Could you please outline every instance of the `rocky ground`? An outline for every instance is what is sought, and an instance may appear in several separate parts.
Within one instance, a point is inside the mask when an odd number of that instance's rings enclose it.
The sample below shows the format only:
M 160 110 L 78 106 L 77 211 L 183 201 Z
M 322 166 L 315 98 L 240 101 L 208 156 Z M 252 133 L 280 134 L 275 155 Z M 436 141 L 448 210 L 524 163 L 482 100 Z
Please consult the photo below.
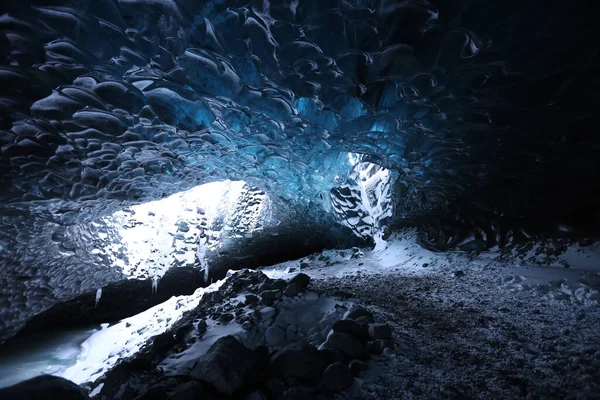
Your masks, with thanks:
M 392 328 L 394 345 L 377 359 L 356 398 L 367 399 L 433 399 L 437 398 L 494 399 L 600 399 L 600 313 L 598 292 L 600 276 L 592 267 L 597 266 L 597 246 L 587 249 L 569 260 L 573 268 L 522 265 L 518 259 L 495 255 L 437 254 L 424 251 L 409 240 L 389 244 L 390 248 L 380 253 L 367 253 L 364 257 L 356 258 L 349 252 L 332 252 L 299 261 L 305 273 L 312 275 L 314 287 L 327 293 L 345 292 L 372 311 L 377 320 L 386 321 Z M 271 276 L 285 276 L 295 263 L 286 263 L 266 271 Z
M 569 246 L 546 257 L 536 246 L 500 252 L 474 254 L 429 252 L 418 245 L 413 234 L 406 233 L 378 246 L 380 252 L 355 249 L 324 252 L 257 271 L 246 270 L 230 274 L 227 279 L 188 296 L 175 297 L 162 304 L 94 334 L 85 344 L 79 362 L 62 374 L 86 388 L 92 398 L 132 400 L 165 399 L 441 399 L 600 399 L 600 250 L 597 243 Z M 69 385 L 59 381 L 61 391 Z
M 246 270 L 233 274 L 215 291 L 205 293 L 197 307 L 187 313 L 167 331 L 154 337 L 133 356 L 122 359 L 103 376 L 85 383 L 93 398 L 126 400 L 159 399 L 245 399 L 326 399 L 357 392 L 359 380 L 373 364 L 373 360 L 393 345 L 390 324 L 376 323 L 371 312 L 352 301 L 342 292 L 326 295 L 310 288 L 310 276 L 299 272 L 288 280 L 269 278 L 261 272 Z

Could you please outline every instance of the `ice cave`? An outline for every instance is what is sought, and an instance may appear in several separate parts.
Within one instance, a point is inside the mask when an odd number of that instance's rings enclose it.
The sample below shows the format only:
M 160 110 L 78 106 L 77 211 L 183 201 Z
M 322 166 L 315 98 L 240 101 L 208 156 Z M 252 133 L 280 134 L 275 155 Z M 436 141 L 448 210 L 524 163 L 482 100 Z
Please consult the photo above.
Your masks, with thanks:
M 600 399 L 600 141 L 595 121 L 600 115 L 600 1 L 591 0 L 0 0 L 0 400 L 238 400 Z

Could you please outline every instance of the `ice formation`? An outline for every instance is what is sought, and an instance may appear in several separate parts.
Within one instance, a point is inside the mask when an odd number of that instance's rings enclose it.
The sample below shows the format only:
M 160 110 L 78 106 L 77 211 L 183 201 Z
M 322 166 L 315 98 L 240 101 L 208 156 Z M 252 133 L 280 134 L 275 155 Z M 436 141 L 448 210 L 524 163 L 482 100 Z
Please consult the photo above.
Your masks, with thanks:
M 270 0 L 25 0 L 1 2 L 0 18 L 0 340 L 13 333 L 26 319 L 55 303 L 129 277 L 154 277 L 157 283 L 167 267 L 199 262 L 209 277 L 211 266 L 206 257 L 225 236 L 247 238 L 267 220 L 272 222 L 267 238 L 298 237 L 298 247 L 307 246 L 309 233 L 329 239 L 329 243 L 347 243 L 347 234 L 332 225 L 335 218 L 360 238 L 371 238 L 384 248 L 384 232 L 409 225 L 420 227 L 422 242 L 432 249 L 474 251 L 505 246 L 538 235 L 597 235 L 600 167 L 595 122 L 598 59 L 596 37 L 600 36 L 593 7 L 583 0 L 541 7 L 537 1 L 505 2 L 414 0 Z M 182 209 L 182 220 L 175 220 L 167 207 L 150 216 L 144 207 L 205 184 L 229 181 L 232 194 L 240 181 L 248 182 L 234 205 L 215 219 L 201 217 L 195 206 Z M 218 208 L 233 204 L 226 201 L 212 205 Z M 133 212 L 143 223 L 133 223 Z

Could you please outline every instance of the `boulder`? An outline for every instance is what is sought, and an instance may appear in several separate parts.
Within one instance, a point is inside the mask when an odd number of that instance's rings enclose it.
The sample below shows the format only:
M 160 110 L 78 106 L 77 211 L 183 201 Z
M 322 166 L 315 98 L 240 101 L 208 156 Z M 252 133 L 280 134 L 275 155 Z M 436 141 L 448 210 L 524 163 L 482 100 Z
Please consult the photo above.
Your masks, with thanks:
M 308 286 L 310 282 L 310 277 L 304 273 L 300 273 L 295 276 L 289 280 L 288 285 L 297 284 L 299 289 L 301 291 L 305 290 Z
M 368 332 L 369 330 L 369 336 L 373 339 L 391 339 L 392 333 L 391 327 L 387 324 L 378 323 L 374 323 L 369 325 Z
M 323 373 L 322 386 L 329 391 L 336 392 L 344 389 L 352 385 L 354 379 L 351 371 L 347 365 L 343 363 L 339 362 L 335 362 L 327 367 Z
M 283 400 L 316 400 L 317 396 L 314 390 L 306 387 L 299 386 L 295 387 L 291 387 L 284 393 Z
M 358 360 L 353 360 L 349 363 L 349 367 L 354 376 L 356 376 L 360 374 L 360 373 L 369 369 L 369 365 L 366 362 Z
M 338 350 L 346 354 L 352 358 L 359 358 L 363 356 L 365 352 L 365 346 L 360 340 L 353 336 L 349 334 L 345 333 L 334 332 L 328 335 L 326 342 L 321 345 L 325 348 L 331 349 Z
M 272 346 L 276 346 L 284 340 L 286 336 L 286 334 L 281 328 L 274 326 L 270 326 L 267 330 L 265 334 L 266 343 Z
M 293 377 L 301 379 L 319 379 L 325 366 L 323 357 L 315 347 L 305 342 L 297 342 L 287 346 L 275 353 L 271 358 L 269 369 L 271 375 L 279 377 Z
M 195 381 L 190 381 L 179 386 L 173 391 L 170 394 L 167 398 L 169 400 L 189 400 L 199 398 L 201 398 L 203 391 L 202 383 Z
M 344 317 L 344 319 L 348 319 L 355 320 L 360 317 L 372 317 L 372 314 L 367 310 L 363 307 L 359 306 L 354 306 L 348 311 Z
M 256 353 L 247 348 L 232 336 L 226 336 L 217 340 L 210 348 L 207 353 L 198 359 L 191 373 L 193 378 L 210 383 L 219 392 L 226 395 L 231 395 L 242 386 L 244 382 L 249 375 L 257 360 Z
M 47 375 L 42 375 L 6 388 L 0 389 L 0 399 L 5 400 L 46 400 L 50 399 L 73 400 L 89 400 L 89 397 L 83 389 L 71 381 L 59 377 Z

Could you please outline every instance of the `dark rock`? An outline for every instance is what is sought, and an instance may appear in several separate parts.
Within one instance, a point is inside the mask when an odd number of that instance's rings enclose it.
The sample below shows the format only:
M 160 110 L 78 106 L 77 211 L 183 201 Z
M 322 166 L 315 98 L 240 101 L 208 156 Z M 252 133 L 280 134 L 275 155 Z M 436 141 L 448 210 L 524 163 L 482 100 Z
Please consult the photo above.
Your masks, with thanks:
M 175 339 L 179 341 L 184 339 L 186 335 L 188 335 L 193 329 L 193 325 L 191 324 L 187 324 L 177 329 L 175 335 Z
M 260 309 L 257 313 L 261 320 L 265 321 L 275 317 L 276 313 L 276 309 L 272 307 L 264 307 Z
M 368 324 L 373 323 L 374 321 L 373 317 L 370 315 L 364 315 L 354 319 L 355 322 L 360 326 L 364 326 L 366 329 L 367 335 L 368 333 Z
M 282 279 L 277 279 L 279 280 L 276 280 L 270 285 L 271 289 L 276 290 L 282 289 L 286 287 L 287 286 L 287 282 L 286 281 Z
M 201 398 L 203 391 L 203 387 L 202 383 L 195 381 L 190 381 L 179 386 L 166 398 L 169 400 L 192 400 L 197 398 Z
M 301 262 L 299 266 L 300 269 L 305 269 L 310 267 L 310 264 L 305 262 Z
M 270 373 L 274 376 L 283 377 L 295 377 L 301 379 L 319 379 L 325 366 L 322 354 L 313 346 L 305 342 L 297 342 L 289 345 L 275 353 L 271 358 L 269 369 Z
M 368 317 L 372 318 L 372 314 L 367 310 L 364 308 L 360 306 L 353 306 L 348 312 L 345 316 L 345 319 L 350 319 L 355 320 L 360 317 Z
M 301 289 L 297 283 L 290 283 L 292 284 L 288 285 L 283 293 L 284 295 L 288 297 L 292 297 L 297 296 L 300 291 L 301 293 Z
M 200 335 L 201 334 L 205 333 L 208 327 L 206 321 L 203 319 L 202 319 L 198 322 L 197 329 Z
M 372 339 L 391 339 L 392 335 L 392 331 L 389 325 L 380 323 L 376 323 L 374 324 L 370 324 L 368 329 L 369 335 Z
M 349 334 L 354 336 L 360 340 L 366 342 L 367 338 L 365 334 L 365 330 L 353 320 L 338 320 L 332 325 L 332 329 L 334 332 L 343 333 Z
M 458 270 L 454 272 L 454 276 L 457 277 L 463 277 L 465 275 L 464 271 L 460 270 Z
M 423 263 L 422 266 L 423 267 L 425 268 L 429 266 L 429 263 Z
M 265 395 L 259 390 L 256 391 L 248 395 L 244 400 L 265 400 L 267 399 Z
M 349 365 L 349 367 L 354 376 L 356 376 L 360 374 L 360 373 L 369 369 L 369 367 L 367 363 L 359 360 L 352 360 Z
M 252 322 L 250 321 L 246 321 L 241 324 L 243 325 L 241 325 L 244 330 L 250 330 L 252 327 Z
M 304 273 L 300 273 L 295 276 L 289 280 L 289 285 L 296 283 L 301 291 L 302 291 L 307 288 L 310 282 L 310 277 Z
M 163 352 L 168 350 L 177 342 L 174 337 L 172 333 L 166 332 L 156 336 L 153 341 L 153 345 L 154 349 L 158 352 Z
M 269 306 L 273 304 L 274 300 L 275 300 L 282 297 L 282 293 L 281 290 L 266 290 L 262 292 L 261 291 L 260 295 L 264 304 Z
M 221 322 L 223 324 L 227 324 L 234 319 L 234 317 L 233 315 L 229 313 L 224 313 L 226 314 L 221 314 L 219 317 L 219 322 Z
M 346 364 L 340 362 L 336 362 L 328 366 L 323 373 L 322 386 L 329 391 L 336 392 L 344 389 L 352 385 L 354 379 L 352 373 L 349 368 Z
M 268 344 L 272 346 L 276 346 L 282 342 L 285 339 L 286 335 L 285 330 L 284 332 L 281 328 L 274 326 L 270 326 L 267 330 L 265 334 L 265 339 L 267 343 Z
M 287 388 L 285 384 L 281 379 L 275 378 L 271 378 L 264 383 L 264 388 L 267 395 L 271 398 L 278 398 L 285 392 Z
M 250 305 L 254 306 L 258 304 L 259 303 L 259 299 L 256 295 L 250 294 L 248 295 L 246 295 L 245 302 L 246 305 Z
M 316 400 L 317 398 L 315 390 L 310 388 L 299 386 L 295 386 L 297 387 L 292 387 L 285 391 L 283 398 L 285 400 Z
M 251 350 L 247 348 L 232 336 L 227 336 L 219 339 L 211 346 L 207 353 L 198 359 L 190 375 L 196 379 L 205 381 L 209 383 L 213 386 L 221 393 L 228 395 L 232 394 L 243 385 L 244 382 L 249 375 L 257 360 L 256 354 Z
M 365 347 L 361 341 L 355 337 L 349 334 L 345 333 L 333 332 L 328 337 L 326 341 L 323 345 L 325 348 L 334 349 L 341 351 L 349 356 L 353 358 L 359 358 L 363 356 L 365 352 Z
M 177 386 L 177 382 L 174 382 L 174 380 L 166 380 L 157 383 L 148 388 L 145 392 L 134 398 L 134 400 L 162 400 L 167 398 L 169 393 Z
M 134 369 L 131 364 L 127 361 L 120 363 L 112 369 L 105 375 L 104 382 L 101 392 L 101 396 L 108 399 L 116 398 L 118 392 L 120 398 L 132 399 L 139 394 L 133 386 L 139 382 L 139 377 L 145 376 L 139 372 L 141 371 Z
M 43 375 L 22 382 L 12 386 L 0 389 L 0 399 L 5 400 L 47 400 L 51 399 L 70 400 L 89 400 L 89 397 L 83 389 L 71 381 L 59 377 L 47 375 Z

